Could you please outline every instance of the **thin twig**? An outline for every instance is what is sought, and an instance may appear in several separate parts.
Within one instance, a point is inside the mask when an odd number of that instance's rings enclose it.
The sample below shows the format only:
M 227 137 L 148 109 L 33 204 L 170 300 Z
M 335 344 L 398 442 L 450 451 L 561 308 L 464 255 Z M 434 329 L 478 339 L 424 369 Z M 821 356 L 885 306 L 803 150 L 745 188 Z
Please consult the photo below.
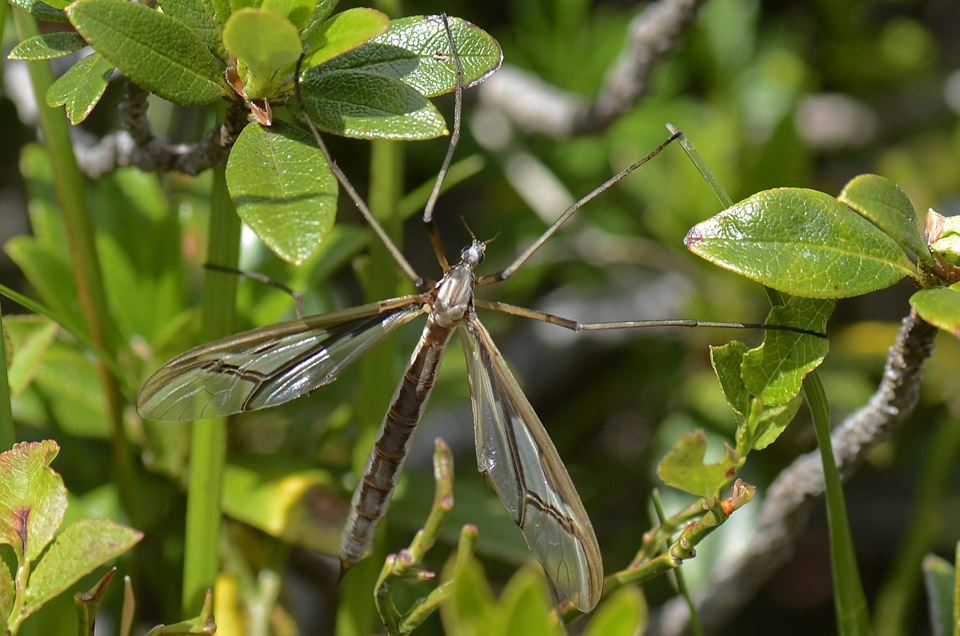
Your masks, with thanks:
M 823 471 L 818 450 L 799 457 L 777 477 L 768 490 L 746 551 L 730 565 L 715 572 L 709 585 L 693 597 L 707 633 L 715 632 L 749 601 L 791 555 L 794 543 L 804 528 L 813 505 L 824 493 Z M 869 451 L 890 438 L 907 421 L 917 402 L 924 361 L 932 355 L 936 329 L 911 312 L 902 322 L 895 344 L 890 349 L 880 385 L 867 404 L 844 420 L 831 435 L 840 476 L 845 479 L 856 471 Z M 689 633 L 689 612 L 683 599 L 676 599 L 665 605 L 648 629 L 647 635 L 672 636 Z

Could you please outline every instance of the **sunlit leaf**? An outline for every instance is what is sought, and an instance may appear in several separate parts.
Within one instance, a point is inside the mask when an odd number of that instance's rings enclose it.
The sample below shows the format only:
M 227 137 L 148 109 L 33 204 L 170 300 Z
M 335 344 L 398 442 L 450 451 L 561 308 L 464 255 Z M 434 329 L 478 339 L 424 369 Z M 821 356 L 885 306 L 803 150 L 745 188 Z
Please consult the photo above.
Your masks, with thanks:
M 913 294 L 910 299 L 910 304 L 924 320 L 960 339 L 960 283 L 955 283 L 953 286 L 922 290 Z
M 657 473 L 665 484 L 696 496 L 708 498 L 714 495 L 735 476 L 737 461 L 736 453 L 728 445 L 724 444 L 724 455 L 718 462 L 711 464 L 704 464 L 704 458 L 707 446 L 706 436 L 701 429 L 680 438 L 674 447 L 660 463 L 657 468 Z
M 390 23 L 389 18 L 382 12 L 367 8 L 354 8 L 337 14 L 315 27 L 303 32 L 304 43 L 310 46 L 309 52 L 304 61 L 304 68 L 319 65 L 376 37 L 386 31 Z
M 70 31 L 47 33 L 28 38 L 15 46 L 8 56 L 8 59 L 17 60 L 43 60 L 66 56 L 87 46 L 87 42 L 77 33 Z
M 299 57 L 302 49 L 299 32 L 296 26 L 284 17 L 266 9 L 244 8 L 232 14 L 226 24 L 223 34 L 225 48 L 239 60 L 238 69 L 243 80 L 246 94 L 249 99 L 259 99 L 270 96 L 285 79 L 287 67 L 292 67 Z
M 98 53 L 94 52 L 73 65 L 48 88 L 46 98 L 47 105 L 52 107 L 63 106 L 71 123 L 75 125 L 83 121 L 98 103 L 107 86 L 115 68 L 114 64 L 104 58 Z
M 13 448 L 0 454 L 0 542 L 12 546 L 17 553 L 30 560 L 35 560 L 51 540 L 62 521 L 67 502 L 66 492 L 61 477 L 49 467 L 59 451 L 59 447 L 52 439 L 43 442 L 21 443 L 15 444 Z

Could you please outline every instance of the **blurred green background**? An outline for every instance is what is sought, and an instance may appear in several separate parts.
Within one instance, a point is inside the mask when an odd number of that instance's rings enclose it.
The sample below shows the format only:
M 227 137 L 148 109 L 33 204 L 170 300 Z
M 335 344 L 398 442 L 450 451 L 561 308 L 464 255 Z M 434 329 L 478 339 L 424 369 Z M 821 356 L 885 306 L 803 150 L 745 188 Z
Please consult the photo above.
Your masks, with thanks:
M 950 0 L 773 2 L 710 0 L 685 38 L 652 75 L 649 91 L 630 112 L 599 133 L 555 140 L 503 124 L 478 88 L 465 93 L 465 134 L 456 159 L 477 172 L 442 196 L 436 215 L 449 255 L 470 240 L 459 216 L 479 238 L 497 237 L 486 252 L 485 273 L 503 267 L 547 226 L 533 209 L 552 215 L 664 141 L 667 121 L 685 131 L 735 200 L 775 186 L 802 186 L 835 194 L 858 173 L 878 173 L 900 184 L 921 214 L 930 206 L 949 216 L 960 206 L 960 38 L 960 5 Z M 650 524 L 649 492 L 658 484 L 653 468 L 681 434 L 704 427 L 717 454 L 736 426 L 709 366 L 708 346 L 735 338 L 757 344 L 760 333 L 673 329 L 579 335 L 505 316 L 483 314 L 483 318 L 549 431 L 592 518 L 609 573 L 628 564 Z M 768 308 L 761 288 L 701 261 L 683 248 L 682 237 L 693 224 L 720 211 L 718 202 L 679 148 L 672 147 L 583 210 L 513 280 L 478 292 L 479 297 L 538 308 L 582 321 L 681 318 L 761 322 Z M 130 171 L 97 186 L 94 209 L 106 249 L 144 278 L 107 284 L 130 345 L 156 346 L 134 364 L 141 375 L 129 378 L 129 398 L 155 365 L 192 344 L 199 293 L 209 177 L 144 177 Z M 852 526 L 870 605 L 893 572 L 894 559 L 910 539 L 949 558 L 960 527 L 957 469 L 928 476 L 938 453 L 954 456 L 960 413 L 960 346 L 942 334 L 928 368 L 919 407 L 907 428 L 875 452 L 846 488 Z M 501 42 L 505 65 L 524 68 L 560 90 L 592 99 L 621 48 L 627 23 L 645 4 L 575 0 L 525 0 L 521 2 L 405 2 L 398 15 L 444 12 L 476 22 Z M 457 505 L 447 537 L 468 520 L 480 526 L 479 552 L 490 579 L 503 582 L 527 556 L 522 539 L 474 468 L 471 416 L 464 363 L 455 343 L 446 359 L 388 520 L 387 550 L 404 547 L 421 524 L 432 493 L 429 461 L 434 436 L 443 436 L 457 454 Z M 64 449 L 56 464 L 80 509 L 117 512 L 107 467 L 109 451 L 89 364 L 69 343 L 52 347 L 46 367 L 14 404 L 22 439 L 57 438 Z M 361 373 L 354 370 L 330 387 L 281 409 L 245 415 L 231 428 L 230 453 L 236 467 L 262 475 L 290 467 L 318 468 L 334 487 L 348 489 L 353 438 L 350 422 Z M 141 606 L 147 624 L 177 619 L 184 501 L 177 485 L 185 455 L 183 426 L 144 428 L 130 411 L 128 424 L 154 479 L 144 502 L 151 525 L 143 547 L 157 562 L 139 567 Z M 890 290 L 840 302 L 830 326 L 831 352 L 821 370 L 836 422 L 864 403 L 875 388 L 911 289 L 904 281 Z M 834 623 L 825 521 L 819 505 L 792 558 L 723 633 L 809 634 L 832 631 Z M 304 635 L 330 632 L 337 584 L 334 561 L 231 522 L 227 566 L 255 580 L 261 566 L 282 578 L 277 626 L 294 620 Z M 336 237 L 322 253 L 296 272 L 245 234 L 243 268 L 263 272 L 305 293 L 308 314 L 361 303 L 367 232 L 343 196 Z M 50 193 L 29 113 L 16 99 L 27 79 L 5 60 L 0 112 L 6 151 L 0 157 L 0 239 L 35 232 Z M 779 471 L 816 443 L 803 410 L 779 442 L 751 458 L 743 477 L 758 487 L 758 499 Z M 759 501 L 742 510 L 683 567 L 693 587 L 705 585 L 716 562 L 749 547 L 750 519 Z M 241 328 L 293 316 L 293 302 L 278 291 L 244 279 L 240 284 Z M 157 101 L 150 112 L 157 131 L 190 142 L 210 127 L 213 115 L 202 110 L 176 111 Z M 409 189 L 432 180 L 447 148 L 445 139 L 404 144 Z M 367 191 L 369 143 L 329 138 L 332 153 L 362 194 Z M 440 274 L 415 212 L 404 227 L 404 252 L 423 276 Z M 123 83 L 116 81 L 83 130 L 94 137 L 113 131 Z M 396 379 L 419 334 L 419 322 L 388 342 Z M 18 266 L 4 253 L 0 281 L 32 294 Z M 311 523 L 343 512 L 330 493 L 313 502 Z M 645 587 L 652 606 L 673 594 L 665 579 Z M 909 633 L 928 633 L 920 595 Z M 688 503 L 681 495 L 663 492 L 669 510 Z M 3 36 L 4 52 L 17 41 L 9 20 Z M 918 568 L 903 587 L 921 595 Z M 435 100 L 451 122 L 452 97 Z M 450 545 L 441 545 L 432 564 L 440 568 Z M 312 541 L 335 545 L 336 530 Z M 227 513 L 246 521 L 242 503 Z M 434 618 L 421 633 L 440 632 Z M 919 494 L 930 497 L 916 517 Z

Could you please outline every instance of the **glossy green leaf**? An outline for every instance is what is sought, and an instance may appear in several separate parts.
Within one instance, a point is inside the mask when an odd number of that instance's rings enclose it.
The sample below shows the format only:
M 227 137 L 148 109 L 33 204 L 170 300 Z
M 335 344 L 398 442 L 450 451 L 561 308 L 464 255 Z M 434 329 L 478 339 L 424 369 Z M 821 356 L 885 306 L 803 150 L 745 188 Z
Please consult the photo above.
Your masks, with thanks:
M 743 358 L 742 375 L 747 389 L 754 395 L 762 399 L 764 406 L 777 406 L 788 402 L 798 395 L 804 376 L 821 364 L 829 348 L 829 340 L 815 336 L 779 330 L 766 330 L 763 344 L 747 353 Z M 772 308 L 766 324 L 779 325 L 789 325 L 823 333 L 828 318 L 833 311 L 834 301 L 794 297 L 789 297 L 784 305 Z
M 934 554 L 929 554 L 923 558 L 922 567 L 925 586 L 927 594 L 930 624 L 934 636 L 955 636 L 956 632 L 954 628 L 958 610 L 954 606 L 957 594 L 957 580 L 956 565 Z
M 322 24 L 329 18 L 339 1 L 340 0 L 318 0 L 311 14 L 302 28 L 303 40 L 307 41 L 307 37 L 308 33 Z
M 16 8 L 21 10 L 39 20 L 55 22 L 68 22 L 67 14 L 60 8 L 51 5 L 40 0 L 9 0 L 11 5 Z
M 304 27 L 314 12 L 317 4 L 317 0 L 264 0 L 260 8 L 269 10 L 285 18 L 295 25 L 298 30 Z
M 660 463 L 657 468 L 657 473 L 666 485 L 700 497 L 708 498 L 713 496 L 735 476 L 737 461 L 736 453 L 725 443 L 723 456 L 718 462 L 711 464 L 703 464 L 707 445 L 705 433 L 700 429 L 680 438 L 674 447 Z
M 563 636 L 564 632 L 556 620 L 551 617 L 552 604 L 549 597 L 543 572 L 539 567 L 527 566 L 517 571 L 507 583 L 500 597 L 498 612 L 501 624 L 492 629 L 490 633 L 523 635 L 528 634 Z
M 819 298 L 842 298 L 866 293 L 890 286 L 905 276 L 915 277 L 915 268 L 897 243 L 874 225 L 828 195 L 817 191 L 794 188 L 779 188 L 758 193 L 692 228 L 685 238 L 685 244 L 690 250 L 709 261 L 773 288 L 792 295 Z
M 23 443 L 15 444 L 13 448 L 0 454 L 0 542 L 12 546 L 16 553 L 32 561 L 36 559 L 53 537 L 62 520 L 67 503 L 66 491 L 61 476 L 48 467 L 60 450 L 55 441 L 48 440 L 43 442 Z
M 238 59 L 238 71 L 244 83 L 246 95 L 249 99 L 269 98 L 286 78 L 286 69 L 293 66 L 301 54 L 302 49 L 299 32 L 296 26 L 284 17 L 267 9 L 245 8 L 231 14 L 223 31 L 223 41 L 226 49 Z
M 317 128 L 343 136 L 370 139 L 412 140 L 434 138 L 448 133 L 445 122 L 439 112 L 424 96 L 400 81 L 386 76 L 352 70 L 339 70 L 320 73 L 309 73 L 301 84 L 304 106 Z
M 109 584 L 117 572 L 116 567 L 112 568 L 86 592 L 78 592 L 74 594 L 74 602 L 78 612 L 79 624 L 78 634 L 94 636 L 96 619 L 100 604 L 108 588 Z
M 627 585 L 618 590 L 597 609 L 594 616 L 583 633 L 583 636 L 630 636 L 644 632 L 648 617 L 647 605 L 641 587 L 633 585 Z
M 58 325 L 40 316 L 34 315 L 12 315 L 4 317 L 4 328 L 11 344 L 12 356 L 8 361 L 8 375 L 10 390 L 13 396 L 20 394 L 33 379 L 44 355 L 56 335 Z
M 222 76 L 220 63 L 206 47 L 192 29 L 179 20 L 138 3 L 124 0 L 76 0 L 66 10 L 71 22 L 89 43 L 106 58 L 112 62 L 135 83 L 165 99 L 181 105 L 201 105 L 210 103 L 230 93 Z
M 87 42 L 77 33 L 70 31 L 60 31 L 40 35 L 26 39 L 15 46 L 8 56 L 8 59 L 17 60 L 43 60 L 56 58 L 68 55 L 87 46 Z
M 225 468 L 222 507 L 227 515 L 290 543 L 308 548 L 324 554 L 338 554 L 340 533 L 349 511 L 349 501 L 343 498 L 334 478 L 330 473 L 305 463 L 301 465 L 287 457 L 260 455 L 232 460 Z
M 960 338 L 960 283 L 955 283 L 953 286 L 922 290 L 913 294 L 910 299 L 910 304 L 925 321 L 955 336 Z
M 253 123 L 245 127 L 231 153 L 226 170 L 227 184 L 240 216 L 277 255 L 291 263 L 300 264 L 317 252 L 333 225 L 336 209 L 338 184 L 312 137 L 295 127 L 279 122 L 269 129 Z
M 742 418 L 746 418 L 750 404 L 750 393 L 747 389 L 741 376 L 741 368 L 743 357 L 747 351 L 747 345 L 737 341 L 733 341 L 725 345 L 717 347 L 711 345 L 710 349 L 711 363 L 720 382 L 722 391 L 727 402 L 734 411 Z
M 32 613 L 48 601 L 66 590 L 81 578 L 109 560 L 121 555 L 142 539 L 143 533 L 101 517 L 100 519 L 80 519 L 69 525 L 57 537 L 31 575 L 26 595 L 24 614 Z
M 48 4 L 58 9 L 65 9 L 71 2 L 71 0 L 48 0 Z
M 223 29 L 231 13 L 230 3 L 226 0 L 160 0 L 159 4 L 165 14 L 178 19 L 193 30 L 203 42 L 209 51 L 222 60 L 227 60 L 226 51 L 223 44 Z
M 94 52 L 73 65 L 50 86 L 46 94 L 47 105 L 52 107 L 63 106 L 71 123 L 75 125 L 83 121 L 98 103 L 106 88 L 115 67 L 113 63 L 105 59 L 98 53 Z
M 389 30 L 367 44 L 338 56 L 316 71 L 321 72 L 352 69 L 385 75 L 401 80 L 428 98 L 452 91 L 456 83 L 456 73 L 448 38 L 440 16 L 412 16 L 391 21 Z M 464 85 L 468 87 L 480 82 L 500 67 L 502 52 L 497 41 L 480 28 L 464 20 L 450 17 L 449 21 L 463 72 Z
M 858 176 L 846 184 L 837 199 L 871 221 L 890 236 L 904 249 L 914 254 L 926 265 L 932 268 L 935 264 L 924 241 L 916 213 L 909 199 L 900 187 L 890 180 L 880 176 L 868 174 Z
M 386 31 L 390 23 L 388 16 L 382 12 L 367 8 L 354 8 L 337 14 L 328 20 L 302 33 L 304 42 L 310 46 L 309 52 L 304 61 L 304 68 L 316 66 L 357 47 L 380 35 Z

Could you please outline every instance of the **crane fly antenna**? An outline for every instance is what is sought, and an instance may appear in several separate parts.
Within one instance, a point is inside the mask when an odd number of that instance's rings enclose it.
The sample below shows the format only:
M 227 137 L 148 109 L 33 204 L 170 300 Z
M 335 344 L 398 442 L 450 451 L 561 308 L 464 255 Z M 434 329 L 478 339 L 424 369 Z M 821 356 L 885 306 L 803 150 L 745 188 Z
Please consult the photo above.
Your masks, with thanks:
M 563 214 L 535 241 L 507 267 L 495 273 L 479 277 L 476 282 L 477 286 L 500 282 L 508 279 L 523 265 L 530 259 L 533 255 L 564 223 L 586 204 L 663 151 L 667 146 L 680 137 L 682 133 L 677 131 L 650 153 L 635 163 L 615 175 L 576 202 L 565 210 Z
M 405 275 L 409 278 L 418 289 L 423 288 L 428 282 L 418 274 L 386 232 L 340 168 L 333 159 L 306 109 L 303 105 L 300 77 L 301 67 L 307 51 L 306 48 L 297 61 L 295 70 L 294 79 L 295 102 L 298 113 L 307 125 L 317 145 L 335 176 L 365 220 L 381 241 Z
M 462 111 L 463 71 L 456 45 L 447 15 L 443 13 L 441 17 L 455 67 L 455 87 L 454 124 L 446 154 L 424 209 L 423 218 L 427 233 L 438 260 L 445 273 L 450 269 L 433 217 L 434 209 L 460 139 Z

